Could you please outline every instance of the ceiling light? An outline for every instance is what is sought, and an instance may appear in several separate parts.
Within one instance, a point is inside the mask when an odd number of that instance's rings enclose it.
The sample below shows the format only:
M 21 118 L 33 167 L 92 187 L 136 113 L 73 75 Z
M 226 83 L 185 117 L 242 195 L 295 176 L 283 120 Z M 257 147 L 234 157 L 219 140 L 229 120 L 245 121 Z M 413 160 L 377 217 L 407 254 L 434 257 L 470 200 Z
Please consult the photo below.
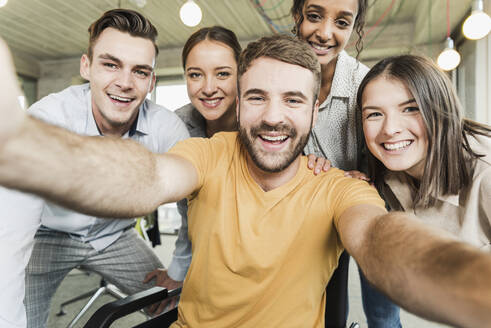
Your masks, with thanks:
M 446 40 L 446 47 L 438 57 L 437 59 L 437 63 L 440 68 L 446 71 L 452 70 L 456 68 L 459 64 L 461 59 L 460 55 L 454 48 L 454 43 L 453 41 L 449 36 Z
M 200 7 L 192 0 L 187 0 L 182 6 L 180 10 L 180 17 L 183 23 L 188 26 L 193 27 L 199 24 L 202 18 L 202 13 Z
M 3 7 L 7 4 L 8 0 L 0 0 L 0 7 Z
M 467 39 L 477 40 L 483 38 L 491 31 L 491 17 L 483 11 L 483 0 L 474 0 L 472 7 L 472 12 L 470 16 L 466 18 L 463 24 L 463 33 Z

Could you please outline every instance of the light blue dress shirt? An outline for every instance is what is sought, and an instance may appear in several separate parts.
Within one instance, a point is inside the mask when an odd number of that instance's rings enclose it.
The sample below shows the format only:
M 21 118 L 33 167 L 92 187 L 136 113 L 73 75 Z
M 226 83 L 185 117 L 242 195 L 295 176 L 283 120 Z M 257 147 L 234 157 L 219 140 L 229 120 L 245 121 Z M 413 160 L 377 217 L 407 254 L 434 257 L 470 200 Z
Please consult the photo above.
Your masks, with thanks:
M 92 136 L 100 136 L 99 131 L 92 113 L 91 94 L 89 84 L 70 87 L 58 93 L 51 94 L 32 105 L 29 109 L 28 113 L 46 122 L 65 128 L 78 134 Z M 134 224 L 134 219 L 103 219 L 78 213 L 45 201 L 41 217 L 41 229 L 55 230 L 69 233 L 71 237 L 89 243 L 97 250 L 102 250 L 118 239 L 124 230 Z M 146 99 L 140 107 L 137 120 L 123 138 L 130 138 L 138 142 L 151 151 L 157 153 L 162 153 L 167 151 L 177 142 L 189 136 L 186 127 L 176 114 Z

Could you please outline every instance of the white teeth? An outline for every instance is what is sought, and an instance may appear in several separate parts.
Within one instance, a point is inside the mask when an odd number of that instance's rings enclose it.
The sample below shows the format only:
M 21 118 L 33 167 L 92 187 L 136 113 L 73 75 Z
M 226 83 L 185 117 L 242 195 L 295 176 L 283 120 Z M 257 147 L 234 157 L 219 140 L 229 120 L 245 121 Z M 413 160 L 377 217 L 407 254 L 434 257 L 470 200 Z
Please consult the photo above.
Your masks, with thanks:
M 320 51 L 324 51 L 328 50 L 333 47 L 335 46 L 332 45 L 322 46 L 318 44 L 311 42 L 310 41 L 310 45 L 315 49 Z
M 115 100 L 126 102 L 129 102 L 133 100 L 130 98 L 126 98 L 114 95 L 109 95 L 110 97 L 111 98 Z
M 279 136 L 263 136 L 262 134 L 261 138 L 265 140 L 274 142 L 279 141 L 283 141 L 287 139 L 287 136 L 283 135 Z
M 384 143 L 383 146 L 385 149 L 390 150 L 398 150 L 403 148 L 411 144 L 411 141 L 403 141 L 399 142 L 390 144 Z
M 313 43 L 311 43 L 311 44 L 314 49 L 323 51 L 328 50 L 328 47 L 321 46 Z
M 219 102 L 221 100 L 219 99 L 203 99 L 204 102 L 209 104 L 213 105 Z

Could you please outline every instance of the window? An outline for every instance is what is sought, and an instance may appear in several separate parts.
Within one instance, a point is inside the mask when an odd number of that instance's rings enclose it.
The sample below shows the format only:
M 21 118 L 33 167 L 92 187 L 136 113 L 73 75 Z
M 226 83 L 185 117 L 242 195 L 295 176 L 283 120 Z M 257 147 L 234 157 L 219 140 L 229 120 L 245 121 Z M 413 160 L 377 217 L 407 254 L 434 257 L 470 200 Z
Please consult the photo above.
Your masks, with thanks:
M 156 88 L 156 103 L 163 106 L 168 109 L 174 111 L 177 109 L 190 102 L 187 93 L 186 86 L 183 82 L 178 84 L 172 84 L 158 85 Z

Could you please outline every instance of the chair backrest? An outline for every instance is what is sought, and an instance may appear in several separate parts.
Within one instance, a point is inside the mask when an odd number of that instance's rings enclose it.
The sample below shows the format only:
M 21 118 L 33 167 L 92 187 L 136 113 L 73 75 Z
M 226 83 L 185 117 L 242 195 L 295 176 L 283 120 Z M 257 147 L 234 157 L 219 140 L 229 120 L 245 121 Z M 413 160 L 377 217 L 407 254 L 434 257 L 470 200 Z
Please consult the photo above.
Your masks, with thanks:
M 326 289 L 326 300 L 325 323 L 325 328 L 344 328 L 346 327 L 348 311 L 348 288 L 347 290 L 348 283 L 349 261 L 349 254 L 344 250 L 339 259 L 338 266 L 331 277 L 331 278 Z
M 83 328 L 109 328 L 110 326 L 115 320 L 153 304 L 161 301 L 168 297 L 172 297 L 178 295 L 181 291 L 181 287 L 170 291 L 161 287 L 154 287 L 147 290 L 129 296 L 123 299 L 106 304 L 97 310 L 88 321 Z M 166 313 L 153 318 L 133 328 L 167 327 L 177 319 L 177 309 L 175 309 Z
M 129 296 L 128 297 L 105 305 L 96 311 L 83 328 L 107 328 L 116 320 L 126 315 L 144 308 L 160 301 L 168 297 L 172 297 L 181 293 L 181 288 L 176 289 L 168 292 L 165 288 L 159 287 L 154 287 L 145 291 Z M 348 299 L 347 286 L 349 263 L 349 253 L 343 252 L 339 260 L 338 267 L 335 271 L 326 289 L 326 297 L 325 328 L 345 328 L 347 320 L 347 305 Z M 177 320 L 177 308 L 164 314 L 148 320 L 132 328 L 164 328 L 169 327 L 171 323 Z

